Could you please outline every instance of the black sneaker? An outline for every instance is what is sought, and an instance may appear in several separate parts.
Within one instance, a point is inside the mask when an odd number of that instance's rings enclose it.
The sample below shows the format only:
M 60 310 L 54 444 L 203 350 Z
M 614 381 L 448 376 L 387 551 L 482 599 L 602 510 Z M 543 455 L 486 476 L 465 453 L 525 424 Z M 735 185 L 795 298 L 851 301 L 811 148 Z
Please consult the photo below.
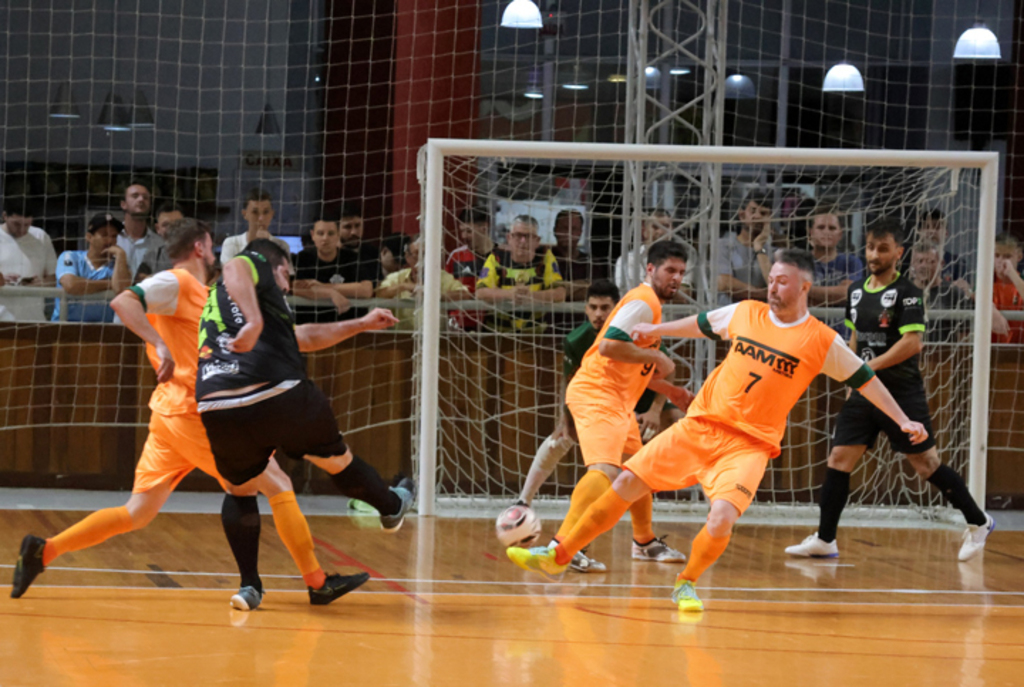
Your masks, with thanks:
M 27 534 L 23 539 L 18 559 L 14 571 L 11 598 L 20 598 L 27 590 L 38 575 L 44 571 L 43 554 L 46 542 L 44 539 Z
M 326 605 L 361 586 L 370 579 L 370 575 L 365 572 L 352 575 L 344 576 L 337 574 L 332 574 L 326 577 L 324 585 L 317 589 L 307 587 L 311 605 Z
M 398 513 L 391 515 L 380 515 L 381 526 L 384 531 L 390 533 L 397 532 L 403 524 L 405 515 L 413 505 L 415 498 L 416 490 L 414 481 L 409 478 L 403 478 L 397 486 L 389 487 L 390 490 L 399 496 L 401 503 Z

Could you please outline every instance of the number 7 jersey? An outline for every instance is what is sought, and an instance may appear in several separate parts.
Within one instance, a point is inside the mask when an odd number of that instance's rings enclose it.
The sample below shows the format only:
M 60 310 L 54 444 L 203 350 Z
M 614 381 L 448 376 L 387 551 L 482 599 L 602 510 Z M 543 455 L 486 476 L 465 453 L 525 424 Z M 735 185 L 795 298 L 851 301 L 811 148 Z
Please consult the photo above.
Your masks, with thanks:
M 698 324 L 703 334 L 714 340 L 732 340 L 729 354 L 707 379 L 687 412 L 687 417 L 697 417 L 734 428 L 773 447 L 772 458 L 779 454 L 788 414 L 819 372 L 859 389 L 875 375 L 835 331 L 808 313 L 796 323 L 784 323 L 778 320 L 765 303 L 748 300 L 698 315 Z

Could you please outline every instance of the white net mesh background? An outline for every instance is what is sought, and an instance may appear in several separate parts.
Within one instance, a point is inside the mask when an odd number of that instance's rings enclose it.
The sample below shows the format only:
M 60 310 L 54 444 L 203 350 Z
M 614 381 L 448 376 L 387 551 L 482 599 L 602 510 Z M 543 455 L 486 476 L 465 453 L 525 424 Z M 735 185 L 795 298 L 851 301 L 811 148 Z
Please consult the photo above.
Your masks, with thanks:
M 542 293 L 564 287 L 555 303 L 487 301 L 479 294 L 486 280 L 477 283 L 477 301 L 450 303 L 441 340 L 439 412 L 440 420 L 438 496 L 446 503 L 469 507 L 516 498 L 540 444 L 553 432 L 562 401 L 562 348 L 566 333 L 585 322 L 582 293 L 573 303 L 571 283 L 584 266 L 592 279 L 619 274 L 623 291 L 636 283 L 615 267 L 602 243 L 621 244 L 620 163 L 512 162 L 495 158 L 445 157 L 446 246 L 462 246 L 468 231 L 460 211 L 470 203 L 494 216 L 492 237 L 500 251 L 511 251 L 523 227 L 515 218 L 527 214 L 537 219 L 540 246 L 505 265 L 535 266 L 528 279 Z M 862 252 L 865 224 L 889 216 L 916 228 L 907 241 L 920 253 L 915 278 L 926 291 L 930 322 L 926 347 L 921 362 L 942 459 L 964 473 L 969 459 L 971 361 L 974 305 L 966 294 L 942 278 L 934 243 L 927 242 L 930 226 L 919 226 L 919 218 L 941 215 L 954 240 L 977 230 L 979 173 L 975 170 L 828 166 L 774 166 L 734 165 L 727 168 L 719 228 L 704 238 L 684 219 L 689 212 L 677 208 L 669 224 L 671 237 L 691 243 L 705 283 L 714 285 L 719 271 L 711 269 L 712 245 L 743 229 L 742 206 L 754 195 L 769 207 L 773 246 L 805 247 L 818 252 L 822 263 Z M 758 504 L 791 505 L 814 504 L 826 464 L 835 417 L 845 398 L 844 386 L 819 377 L 791 413 L 782 456 L 773 462 L 758 494 Z M 901 456 L 892 452 L 884 438 L 854 472 L 851 506 L 897 506 L 934 516 L 943 506 L 940 495 L 915 476 Z M 707 342 L 671 342 L 680 381 L 695 391 L 708 370 L 703 360 L 720 361 L 729 348 L 712 349 Z M 540 492 L 539 498 L 566 498 L 583 470 L 575 448 Z M 714 290 L 690 287 L 677 305 L 666 307 L 666 317 L 679 317 L 732 300 Z M 821 300 L 815 313 L 845 333 L 843 309 Z M 660 502 L 686 508 L 701 500 L 696 490 L 659 495 Z M 842 285 L 867 274 L 859 261 L 847 274 L 827 273 L 825 285 Z M 549 250 L 564 280 L 545 285 L 540 269 Z M 825 238 L 815 223 L 823 214 L 842 226 L 841 237 Z M 675 198 L 690 199 L 688 184 L 699 182 L 691 174 L 672 178 Z M 579 245 L 575 246 L 564 215 L 571 209 L 582 217 Z M 969 280 L 976 248 L 959 253 Z M 503 312 L 530 324 L 512 331 Z M 638 250 L 632 236 L 625 237 L 628 252 Z M 513 289 L 516 281 L 510 278 L 504 288 Z M 924 271 L 934 263 L 931 277 Z
M 121 216 L 125 190 L 137 179 L 151 192 L 150 215 L 168 202 L 214 226 L 218 242 L 247 233 L 246 194 L 255 187 L 269 192 L 275 215 L 266 229 L 300 251 L 315 219 L 339 215 L 344 202 L 356 204 L 368 250 L 349 257 L 342 279 L 378 287 L 387 275 L 378 258 L 384 236 L 398 252 L 406 244 L 390 235 L 417 233 L 421 208 L 415 156 L 427 137 L 591 142 L 917 149 L 991 149 L 1005 152 L 1000 226 L 1021 235 L 1019 181 L 1024 175 L 1016 128 L 1013 3 L 1003 0 L 816 2 L 792 0 L 710 2 L 540 1 L 543 29 L 517 30 L 500 26 L 505 0 L 371 3 L 300 0 L 289 3 L 185 0 L 33 3 L 17 0 L 0 6 L 0 96 L 5 104 L 0 147 L 3 202 L 23 200 L 58 256 L 84 248 L 85 223 L 97 212 Z M 864 212 L 896 210 L 911 230 L 920 211 L 941 210 L 947 226 L 944 251 L 957 258 L 972 289 L 976 222 L 966 180 L 953 197 L 935 193 L 943 180 L 903 179 L 894 184 L 910 197 L 890 196 L 860 179 L 818 171 L 778 175 L 770 170 L 724 170 L 722 208 L 713 207 L 699 167 L 645 165 L 628 213 L 621 199 L 623 170 L 609 167 L 589 171 L 583 186 L 578 170 L 550 164 L 538 169 L 492 162 L 459 170 L 452 210 L 487 200 L 495 227 L 533 206 L 497 203 L 536 197 L 570 210 L 585 195 L 583 246 L 612 276 L 617 258 L 641 240 L 640 234 L 623 237 L 622 219 L 659 206 L 671 212 L 679 237 L 698 247 L 698 302 L 713 285 L 709 235 L 730 224 L 744 195 L 755 188 L 771 194 L 774 226 L 780 233 L 801 234 L 806 199 L 839 198 L 851 250 L 860 250 Z M 27 300 L 38 303 L 37 315 L 0 319 L 0 473 L 101 474 L 115 463 L 128 467 L 144 436 L 151 371 L 132 335 L 110 325 L 46 325 L 56 293 L 25 284 L 35 268 L 9 265 L 0 249 L 0 270 L 8 283 L 0 300 L 9 315 Z M 309 369 L 333 397 L 343 427 L 363 454 L 385 440 L 386 470 L 407 469 L 412 456 L 414 372 L 412 335 L 378 334 L 313 357 Z M 1024 348 L 1001 342 L 993 350 L 990 495 L 1024 494 L 1024 425 L 1016 411 Z M 1003 61 L 956 61 L 952 54 L 959 35 L 978 20 L 987 23 L 1002 48 Z M 840 60 L 857 67 L 864 79 L 864 92 L 824 92 L 825 74 Z M 558 381 L 539 376 L 537 400 L 506 398 L 503 404 L 557 408 Z M 538 411 L 530 439 L 511 438 L 516 455 L 531 456 L 531 443 L 548 432 L 548 416 Z M 562 331 L 576 315 L 549 315 L 547 356 L 558 350 Z M 518 335 L 487 349 L 512 360 L 525 345 Z M 720 125 L 710 91 L 719 67 L 725 80 Z M 92 446 L 85 464 L 57 448 L 71 442 Z M 495 480 L 513 492 L 524 458 Z M 709 350 L 679 355 L 706 375 Z M 527 422 L 528 411 L 504 411 L 509 428 Z M 527 346 L 538 355 L 536 369 L 558 362 Z M 543 240 L 554 241 L 546 216 Z M 320 308 L 329 312 L 334 304 L 322 295 Z M 371 305 L 357 300 L 355 315 Z M 565 467 L 559 483 L 573 482 Z

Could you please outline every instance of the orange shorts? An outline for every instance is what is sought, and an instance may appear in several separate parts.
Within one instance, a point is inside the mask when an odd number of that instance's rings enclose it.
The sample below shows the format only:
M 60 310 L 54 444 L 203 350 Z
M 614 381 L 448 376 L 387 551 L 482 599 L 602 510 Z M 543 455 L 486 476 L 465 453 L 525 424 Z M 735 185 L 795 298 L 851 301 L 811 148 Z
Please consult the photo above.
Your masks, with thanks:
M 667 491 L 686 488 L 700 482 L 709 501 L 724 500 L 732 504 L 742 513 L 750 506 L 775 448 L 726 426 L 698 418 L 685 417 L 658 435 L 622 467 L 632 472 L 655 491 Z
M 197 468 L 217 479 L 223 485 L 223 481 L 216 469 L 213 455 L 199 413 L 170 416 L 153 413 L 149 426 L 149 433 L 135 471 L 133 493 L 145 492 L 165 482 L 170 481 L 172 491 L 188 473 Z
M 606 464 L 621 466 L 623 455 L 633 455 L 643 447 L 635 414 L 627 409 L 618 410 L 614 406 L 585 403 L 581 403 L 578 399 L 568 398 L 567 404 L 572 415 L 583 459 L 585 465 Z

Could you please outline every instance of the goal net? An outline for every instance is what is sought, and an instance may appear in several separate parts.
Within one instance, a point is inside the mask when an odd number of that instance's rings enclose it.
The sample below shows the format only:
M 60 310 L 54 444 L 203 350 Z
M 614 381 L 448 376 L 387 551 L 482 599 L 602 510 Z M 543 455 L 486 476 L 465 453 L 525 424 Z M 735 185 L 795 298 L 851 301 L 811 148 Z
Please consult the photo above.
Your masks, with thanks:
M 728 248 L 739 232 L 770 231 L 772 247 L 794 246 L 817 252 L 820 286 L 840 286 L 863 275 L 865 226 L 886 216 L 908 228 L 906 270 L 925 290 L 929 322 L 921 363 L 941 459 L 969 479 L 972 489 L 983 494 L 989 353 L 991 282 L 978 276 L 991 273 L 995 194 L 985 192 L 984 174 L 993 174 L 991 154 L 904 154 L 879 152 L 431 141 L 421 164 L 424 210 L 427 282 L 422 303 L 442 301 L 440 309 L 425 308 L 418 344 L 418 465 L 424 485 L 422 510 L 498 507 L 516 500 L 539 447 L 555 431 L 563 400 L 563 346 L 568 333 L 586 323 L 585 286 L 602 277 L 617 281 L 622 293 L 640 282 L 645 247 L 662 231 L 689 248 L 688 274 L 676 303 L 665 306 L 665 320 L 732 303 L 733 297 L 719 290 L 720 273 L 741 274 L 745 267 Z M 797 512 L 815 505 L 845 387 L 819 376 L 791 413 L 780 457 L 772 461 L 756 498 L 757 510 Z M 851 509 L 875 514 L 914 511 L 930 518 L 946 511 L 942 500 L 883 439 L 858 465 L 852 478 Z M 441 258 L 465 252 L 493 243 L 502 265 L 491 262 L 479 273 L 474 300 L 446 300 Z M 695 392 L 729 348 L 709 341 L 668 340 L 677 368 L 676 382 Z M 537 495 L 538 503 L 566 498 L 585 468 L 574 445 Z M 813 313 L 846 335 L 844 303 L 834 295 L 815 294 Z M 698 506 L 704 498 L 698 488 L 657 495 L 658 507 L 679 510 Z M 489 220 L 487 240 L 473 239 L 467 207 Z M 767 215 L 757 224 L 747 204 L 756 201 Z M 641 179 L 638 193 L 630 190 L 630 179 Z M 644 205 L 623 203 L 631 194 Z

